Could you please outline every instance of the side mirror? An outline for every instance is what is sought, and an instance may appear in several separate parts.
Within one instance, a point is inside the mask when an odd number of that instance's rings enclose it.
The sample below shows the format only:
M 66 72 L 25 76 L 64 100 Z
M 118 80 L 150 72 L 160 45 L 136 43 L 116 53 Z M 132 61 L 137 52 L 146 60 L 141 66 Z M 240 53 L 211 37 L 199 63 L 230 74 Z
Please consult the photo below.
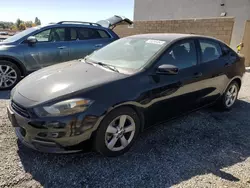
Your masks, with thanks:
M 162 64 L 164 65 L 160 65 L 157 69 L 156 73 L 158 74 L 169 75 L 177 75 L 179 71 L 178 67 L 177 67 L 173 65 L 167 64 Z
M 37 40 L 35 36 L 29 36 L 26 41 L 27 41 L 28 44 L 32 45 L 38 42 L 37 41 Z

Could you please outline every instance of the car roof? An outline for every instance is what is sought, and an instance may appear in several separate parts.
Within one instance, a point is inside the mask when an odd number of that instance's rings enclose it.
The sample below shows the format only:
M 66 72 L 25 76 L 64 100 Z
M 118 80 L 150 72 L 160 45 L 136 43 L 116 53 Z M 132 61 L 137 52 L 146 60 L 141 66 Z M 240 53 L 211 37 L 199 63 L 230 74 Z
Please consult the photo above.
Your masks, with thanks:
M 212 37 L 199 35 L 189 34 L 172 33 L 153 33 L 151 34 L 143 34 L 135 35 L 127 37 L 128 38 L 140 38 L 153 39 L 158 40 L 169 41 L 169 42 L 178 40 L 183 39 L 194 38 L 198 38 L 211 39 L 219 41 L 221 41 L 217 39 Z
M 97 25 L 90 25 L 86 23 L 87 24 L 75 23 L 69 23 L 61 24 L 55 23 L 52 23 L 45 25 L 40 28 L 47 27 L 51 27 L 51 26 L 55 27 L 53 26 L 62 27 L 81 27 L 92 28 L 106 30 L 111 30 L 108 28 L 103 27 L 100 25 L 101 26 Z

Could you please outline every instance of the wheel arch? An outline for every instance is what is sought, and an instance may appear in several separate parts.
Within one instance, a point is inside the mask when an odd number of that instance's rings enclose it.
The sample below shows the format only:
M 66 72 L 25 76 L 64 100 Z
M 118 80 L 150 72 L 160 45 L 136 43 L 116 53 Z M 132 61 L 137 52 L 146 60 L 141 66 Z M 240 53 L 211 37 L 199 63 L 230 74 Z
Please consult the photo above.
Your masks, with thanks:
M 125 107 L 129 107 L 135 111 L 140 120 L 140 132 L 143 132 L 145 125 L 145 119 L 143 111 L 143 108 L 139 107 L 136 102 L 128 102 L 124 103 L 114 106 L 113 107 L 108 109 L 105 115 L 114 110 L 120 108 Z
M 27 74 L 27 72 L 24 66 L 21 61 L 20 61 L 17 59 L 13 57 L 5 56 L 0 56 L 0 61 L 3 60 L 8 61 L 13 63 L 19 68 L 21 72 L 21 76 L 26 76 Z
M 234 81 L 238 83 L 239 87 L 240 90 L 242 84 L 242 80 L 240 78 L 236 78 L 231 81 L 232 82 Z
M 235 76 L 237 77 L 234 77 L 231 79 L 230 80 L 226 86 L 223 92 L 224 93 L 230 84 L 234 81 L 236 81 L 239 85 L 239 90 L 241 88 L 242 82 L 242 78 L 239 76 Z

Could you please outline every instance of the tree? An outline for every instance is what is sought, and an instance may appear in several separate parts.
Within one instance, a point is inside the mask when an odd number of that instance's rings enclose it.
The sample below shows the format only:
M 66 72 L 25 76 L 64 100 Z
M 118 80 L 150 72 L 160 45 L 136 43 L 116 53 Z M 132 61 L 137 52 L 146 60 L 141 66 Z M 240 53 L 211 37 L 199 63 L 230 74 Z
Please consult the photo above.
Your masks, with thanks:
M 0 21 L 0 28 L 3 29 L 10 29 L 13 25 L 13 23 L 11 22 L 4 22 Z
M 23 21 L 18 18 L 16 22 L 16 26 L 18 29 L 20 25 Z
M 17 31 L 19 29 L 16 27 L 17 26 L 13 24 L 10 29 L 14 31 Z
M 4 23 L 0 23 L 0 28 L 5 29 L 5 24 Z
M 32 27 L 33 23 L 32 21 L 28 21 L 24 22 L 24 23 L 26 27 L 27 28 L 28 28 Z
M 21 24 L 20 22 L 19 29 L 20 30 L 25 30 L 26 28 L 25 23 L 23 21 Z
M 37 25 L 41 25 L 41 23 L 40 18 L 39 20 L 37 16 L 35 19 L 35 24 Z

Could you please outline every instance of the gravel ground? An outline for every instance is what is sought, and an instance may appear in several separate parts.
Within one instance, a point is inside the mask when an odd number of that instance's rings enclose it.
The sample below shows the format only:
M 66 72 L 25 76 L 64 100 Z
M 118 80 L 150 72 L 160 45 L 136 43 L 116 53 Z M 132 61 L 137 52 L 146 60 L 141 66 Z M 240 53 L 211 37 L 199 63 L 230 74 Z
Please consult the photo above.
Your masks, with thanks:
M 61 155 L 45 154 L 31 150 L 20 144 L 17 141 L 10 123 L 7 118 L 6 108 L 8 92 L 0 92 L 0 99 L 0 187 L 116 187 L 208 187 L 250 187 L 250 71 L 245 76 L 243 85 L 239 96 L 239 100 L 233 110 L 229 112 L 217 112 L 212 109 L 205 109 L 162 125 L 157 126 L 150 129 L 141 134 L 134 146 L 129 152 L 122 156 L 115 158 L 106 158 L 96 153 L 87 152 L 76 154 Z

